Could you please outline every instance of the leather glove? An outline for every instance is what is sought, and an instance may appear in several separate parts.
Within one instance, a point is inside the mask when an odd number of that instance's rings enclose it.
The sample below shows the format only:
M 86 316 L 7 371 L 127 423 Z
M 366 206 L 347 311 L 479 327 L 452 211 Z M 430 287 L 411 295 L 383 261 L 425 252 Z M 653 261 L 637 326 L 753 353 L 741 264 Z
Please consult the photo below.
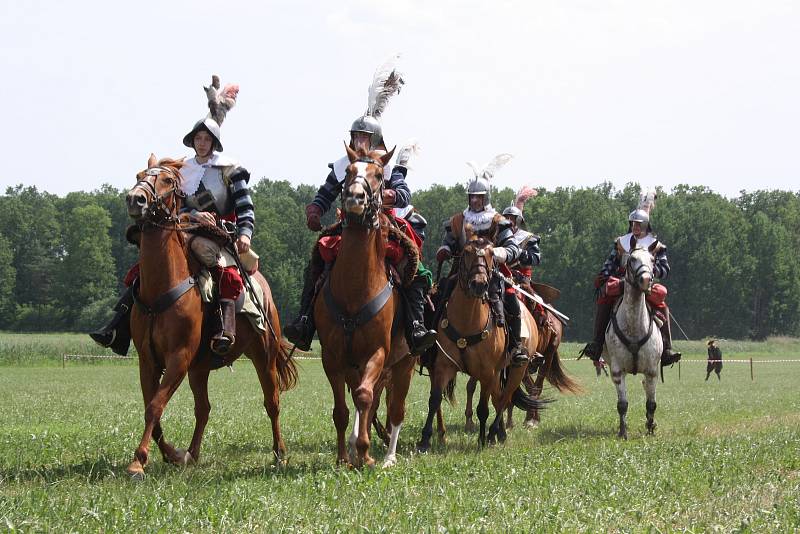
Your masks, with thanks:
M 391 189 L 385 189 L 382 194 L 382 202 L 383 206 L 394 206 L 396 199 L 396 192 Z
M 438 263 L 442 263 L 451 257 L 451 253 L 448 249 L 444 248 L 440 248 L 437 252 L 436 257 L 436 259 Z
M 307 227 L 314 232 L 319 232 L 322 228 L 321 224 L 320 219 L 322 215 L 322 211 L 320 207 L 313 203 L 306 206 L 305 211 L 306 209 Z

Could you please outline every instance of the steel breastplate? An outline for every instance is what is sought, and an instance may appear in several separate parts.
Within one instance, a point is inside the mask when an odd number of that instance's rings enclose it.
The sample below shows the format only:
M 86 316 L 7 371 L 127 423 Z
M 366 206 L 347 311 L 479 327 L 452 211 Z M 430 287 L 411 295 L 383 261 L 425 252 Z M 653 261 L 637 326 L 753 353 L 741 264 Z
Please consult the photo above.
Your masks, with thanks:
M 228 215 L 234 211 L 234 203 L 228 187 L 223 179 L 222 168 L 218 167 L 209 167 L 204 172 L 197 190 L 194 195 L 187 197 L 186 204 L 199 211 L 209 211 L 214 212 L 221 216 Z

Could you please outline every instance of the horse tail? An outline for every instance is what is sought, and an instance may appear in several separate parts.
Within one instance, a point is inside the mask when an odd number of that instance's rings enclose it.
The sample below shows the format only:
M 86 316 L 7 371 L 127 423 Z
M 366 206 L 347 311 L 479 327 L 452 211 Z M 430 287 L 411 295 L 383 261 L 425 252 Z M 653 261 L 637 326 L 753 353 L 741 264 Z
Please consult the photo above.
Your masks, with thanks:
M 559 354 L 557 348 L 553 348 L 551 358 L 547 367 L 545 376 L 549 383 L 559 390 L 559 392 L 579 393 L 583 390 L 578 382 L 577 382 L 565 372 L 561 364 Z
M 455 375 L 447 384 L 445 387 L 444 394 L 445 397 L 451 406 L 456 406 L 457 402 L 455 395 L 456 379 Z
M 292 389 L 297 385 L 298 375 L 298 370 L 294 359 L 289 356 L 289 351 L 291 346 L 287 341 L 280 339 L 275 345 L 275 355 L 278 380 L 278 387 L 281 392 L 285 392 Z
M 511 399 L 514 406 L 524 411 L 537 410 L 543 410 L 554 400 L 550 399 L 538 399 L 531 395 L 525 393 L 521 387 L 518 387 L 514 392 Z

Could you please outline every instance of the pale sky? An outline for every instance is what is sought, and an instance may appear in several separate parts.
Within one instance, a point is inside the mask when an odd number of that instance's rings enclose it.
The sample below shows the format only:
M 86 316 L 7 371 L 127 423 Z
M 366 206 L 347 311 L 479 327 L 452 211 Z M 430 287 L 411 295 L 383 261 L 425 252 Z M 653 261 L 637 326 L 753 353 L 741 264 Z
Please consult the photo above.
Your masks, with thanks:
M 292 183 L 322 184 L 329 162 L 340 157 L 350 124 L 365 108 L 367 88 L 376 67 L 395 51 L 403 54 L 404 91 L 390 102 L 382 122 L 388 145 L 416 137 L 424 149 L 408 179 L 412 190 L 434 183 L 464 183 L 471 173 L 464 161 L 485 162 L 500 152 L 514 153 L 515 159 L 497 175 L 496 186 L 592 186 L 608 179 L 620 187 L 631 180 L 646 186 L 705 185 L 726 195 L 760 188 L 800 190 L 800 67 L 800 1 L 611 0 L 489 1 L 454 0 L 209 2 L 204 0 L 152 2 L 0 0 L 0 99 L 4 104 L 0 143 L 5 153 L 0 178 L 0 191 L 19 182 L 58 194 L 96 188 L 106 182 L 118 187 L 130 186 L 152 151 L 159 157 L 190 155 L 180 139 L 207 110 L 203 87 L 216 72 L 224 83 L 240 83 L 239 101 L 221 129 L 226 154 L 240 160 L 255 178 L 289 179 Z

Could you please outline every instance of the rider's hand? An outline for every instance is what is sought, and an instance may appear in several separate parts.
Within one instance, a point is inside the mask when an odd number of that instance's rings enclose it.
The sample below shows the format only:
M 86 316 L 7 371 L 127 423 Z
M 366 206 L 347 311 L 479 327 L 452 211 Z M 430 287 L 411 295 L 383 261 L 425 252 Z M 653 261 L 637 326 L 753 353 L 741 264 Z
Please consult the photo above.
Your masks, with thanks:
M 216 225 L 216 219 L 213 213 L 209 212 L 196 212 L 192 213 L 191 217 L 193 221 L 211 225 Z
M 306 206 L 305 211 L 306 209 L 307 226 L 311 231 L 319 232 L 322 228 L 321 224 L 320 219 L 322 215 L 322 211 L 320 207 L 313 203 Z
M 382 194 L 382 204 L 385 206 L 393 206 L 396 201 L 396 192 L 391 189 L 385 189 Z
M 248 236 L 243 234 L 238 236 L 236 243 L 237 250 L 241 254 L 246 253 L 250 248 L 251 238 Z
M 436 259 L 438 263 L 442 263 L 451 257 L 451 253 L 448 249 L 444 248 L 440 248 L 437 252 L 436 257 Z

